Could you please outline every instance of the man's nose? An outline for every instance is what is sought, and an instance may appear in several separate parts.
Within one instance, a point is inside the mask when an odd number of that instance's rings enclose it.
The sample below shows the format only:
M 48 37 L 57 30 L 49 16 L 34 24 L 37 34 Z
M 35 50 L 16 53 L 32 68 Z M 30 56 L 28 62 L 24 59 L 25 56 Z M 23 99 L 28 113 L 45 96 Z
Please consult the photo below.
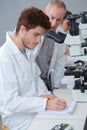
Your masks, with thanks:
M 38 43 L 42 42 L 41 41 L 41 36 L 39 36 L 36 41 Z
M 56 27 L 57 25 L 57 21 L 55 20 L 53 20 L 51 24 L 52 27 Z

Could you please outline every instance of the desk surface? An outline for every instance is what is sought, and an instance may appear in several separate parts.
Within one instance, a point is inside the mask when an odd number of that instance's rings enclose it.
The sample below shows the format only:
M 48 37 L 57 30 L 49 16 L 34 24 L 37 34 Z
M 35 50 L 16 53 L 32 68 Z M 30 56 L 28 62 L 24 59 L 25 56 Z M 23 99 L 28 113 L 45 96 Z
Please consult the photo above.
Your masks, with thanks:
M 37 114 L 37 115 L 33 121 L 31 125 L 28 129 L 29 130 L 49 130 L 54 126 L 57 124 L 63 123 L 67 123 L 71 124 L 74 128 L 74 130 L 83 130 L 83 128 L 85 120 L 87 113 L 87 102 L 83 102 L 81 103 L 82 102 L 78 103 L 75 111 L 72 115 L 61 114 L 55 115 L 57 114 L 50 114 L 52 115 L 48 114 L 39 114 L 41 113 Z M 72 99 L 71 91 L 67 89 L 59 89 L 55 91 L 54 92 L 56 96 L 64 98 L 67 102 L 68 103 L 69 103 L 73 100 Z
M 35 119 L 29 129 L 28 127 L 28 130 L 51 130 L 55 125 L 63 123 L 71 124 L 73 126 L 74 130 L 83 130 L 84 126 L 84 124 L 85 120 L 75 120 L 77 119 L 73 120 L 68 119 L 64 120 L 63 119 L 61 120 L 57 119 L 53 120 L 55 119 L 51 119 L 47 120 L 49 119 L 45 119 L 39 120 L 41 119 Z

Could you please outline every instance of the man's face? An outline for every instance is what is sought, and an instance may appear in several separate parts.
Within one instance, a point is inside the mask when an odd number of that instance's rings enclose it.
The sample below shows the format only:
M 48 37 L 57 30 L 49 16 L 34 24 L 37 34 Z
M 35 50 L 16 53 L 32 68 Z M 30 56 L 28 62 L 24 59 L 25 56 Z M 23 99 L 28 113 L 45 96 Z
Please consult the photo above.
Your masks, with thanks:
M 51 25 L 51 30 L 55 30 L 60 24 L 63 19 L 64 15 L 65 15 L 65 11 L 63 7 L 58 6 L 58 5 L 55 4 L 53 5 L 47 10 L 44 12 L 48 15 Z
M 28 31 L 25 30 L 22 36 L 22 45 L 24 48 L 33 49 L 35 46 L 36 48 L 36 45 L 40 43 L 41 39 L 41 34 L 42 36 L 45 31 L 45 29 L 39 26 L 36 27 L 36 28 L 28 30 Z

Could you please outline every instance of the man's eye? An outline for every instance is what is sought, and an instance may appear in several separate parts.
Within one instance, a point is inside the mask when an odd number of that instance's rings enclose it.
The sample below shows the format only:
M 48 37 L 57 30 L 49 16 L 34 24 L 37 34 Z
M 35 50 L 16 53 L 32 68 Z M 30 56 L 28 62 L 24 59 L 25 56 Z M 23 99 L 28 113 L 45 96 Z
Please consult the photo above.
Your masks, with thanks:
M 38 34 L 34 34 L 34 36 L 38 36 Z
M 57 19 L 58 22 L 63 21 L 61 19 Z
M 54 17 L 51 17 L 51 19 L 54 19 Z

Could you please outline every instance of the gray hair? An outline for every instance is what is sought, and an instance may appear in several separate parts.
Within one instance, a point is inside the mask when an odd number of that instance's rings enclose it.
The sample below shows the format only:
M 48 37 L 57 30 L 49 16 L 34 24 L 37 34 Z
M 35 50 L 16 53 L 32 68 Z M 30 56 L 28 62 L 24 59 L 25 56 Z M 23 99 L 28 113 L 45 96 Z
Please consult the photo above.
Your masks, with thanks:
M 64 9 L 66 13 L 66 7 L 65 3 L 61 0 L 50 0 L 46 8 L 47 11 L 52 5 L 56 4 L 64 8 Z

